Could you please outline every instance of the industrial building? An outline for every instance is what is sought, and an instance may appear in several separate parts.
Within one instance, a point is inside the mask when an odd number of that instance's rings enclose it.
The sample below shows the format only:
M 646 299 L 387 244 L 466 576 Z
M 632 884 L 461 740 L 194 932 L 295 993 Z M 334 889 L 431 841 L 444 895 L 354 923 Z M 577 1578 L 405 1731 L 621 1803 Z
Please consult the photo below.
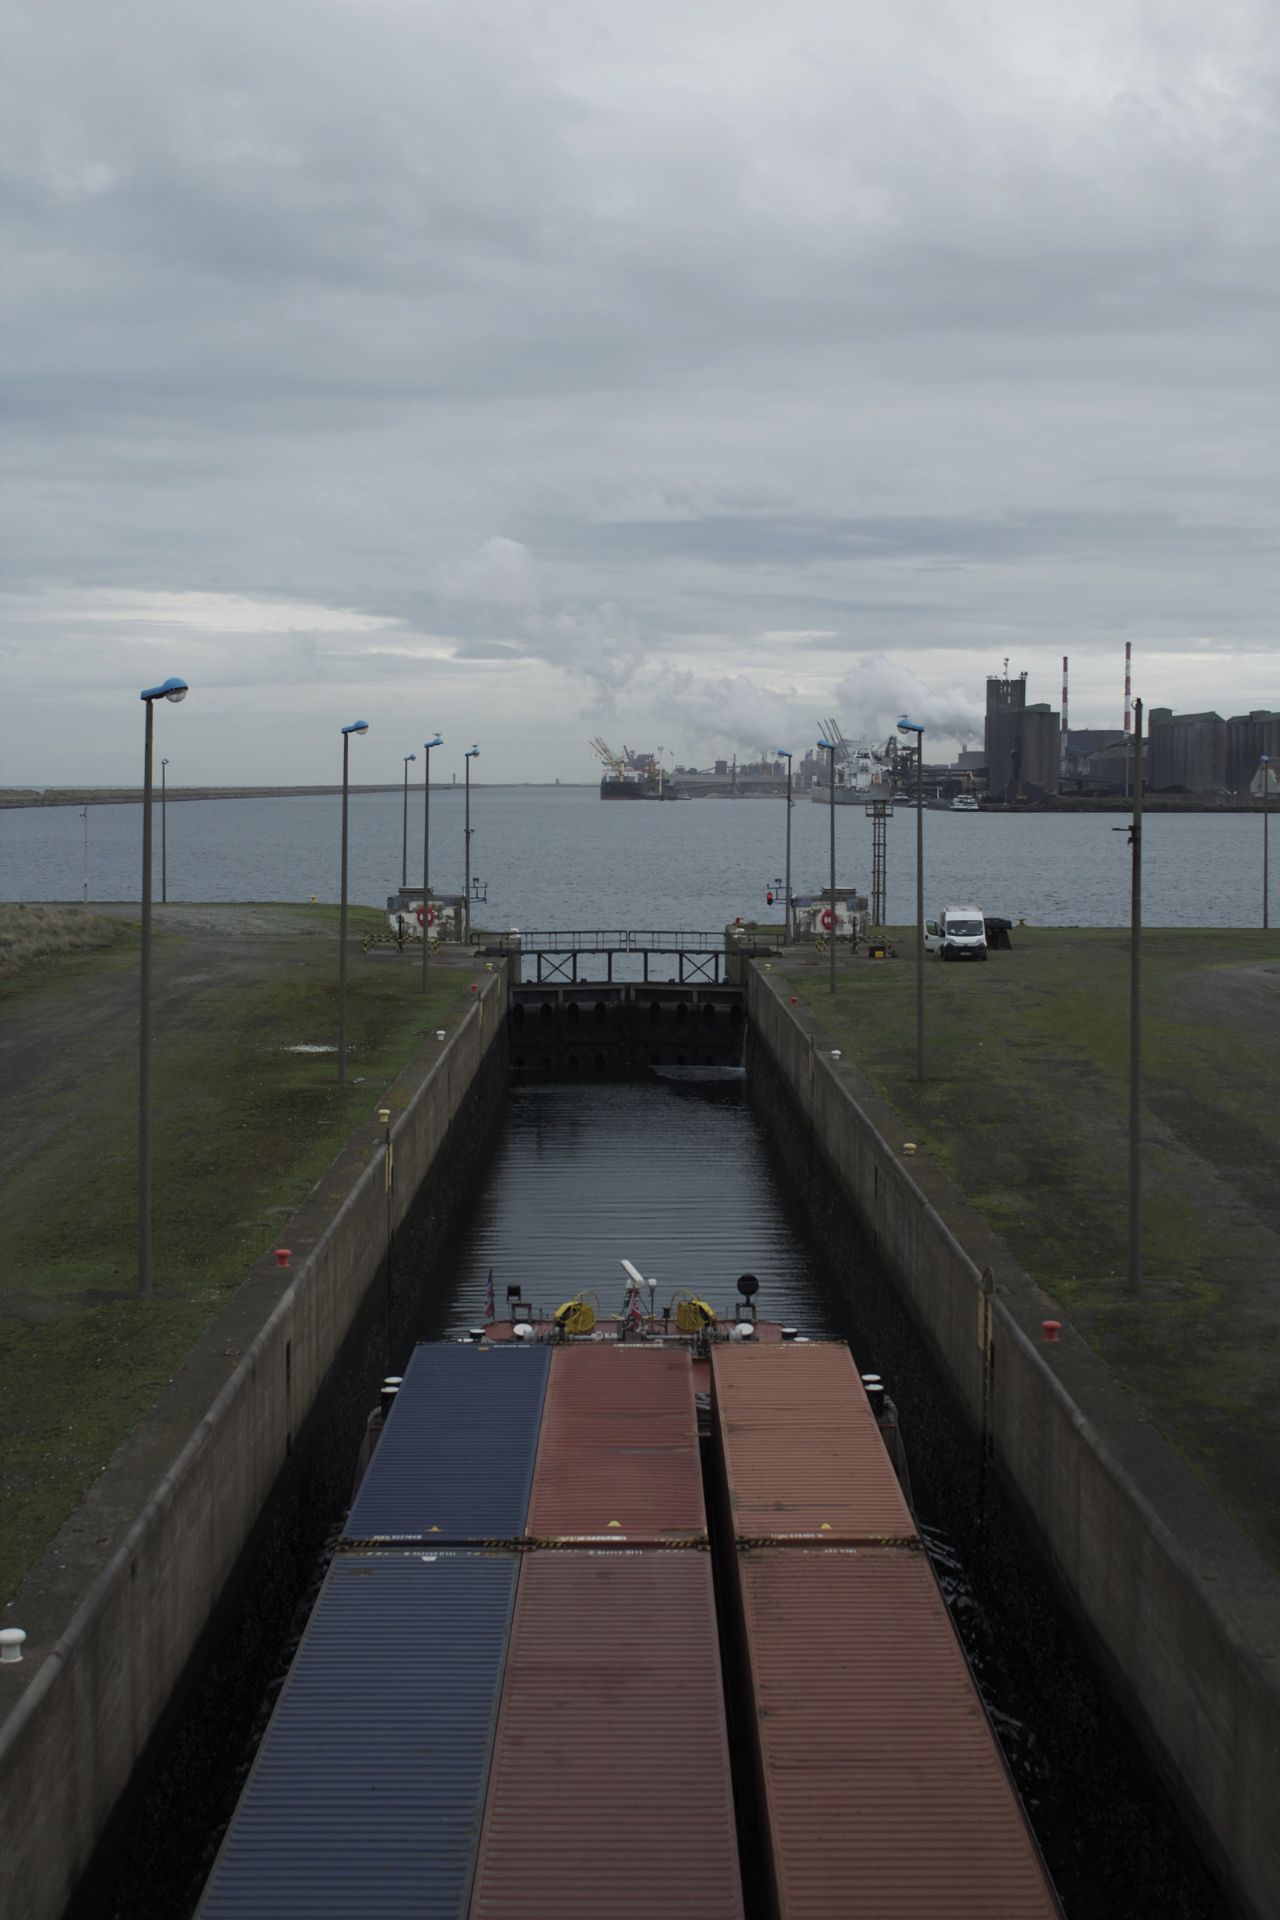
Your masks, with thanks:
M 1167 708 L 1150 709 L 1147 766 L 1147 782 L 1153 792 L 1179 790 L 1192 793 L 1223 792 L 1227 790 L 1227 725 L 1219 715 L 1211 712 L 1177 715 Z
M 1254 710 L 1247 714 L 1234 716 L 1226 721 L 1226 785 L 1229 791 L 1242 794 L 1251 791 L 1263 755 L 1268 756 L 1273 768 L 1280 768 L 1280 711 Z
M 1007 803 L 1021 798 L 1040 799 L 1058 792 L 1061 755 L 1061 726 L 1059 714 L 1044 703 L 1026 704 L 1026 672 L 1014 678 L 1006 674 L 988 678 L 984 736 L 989 797 Z

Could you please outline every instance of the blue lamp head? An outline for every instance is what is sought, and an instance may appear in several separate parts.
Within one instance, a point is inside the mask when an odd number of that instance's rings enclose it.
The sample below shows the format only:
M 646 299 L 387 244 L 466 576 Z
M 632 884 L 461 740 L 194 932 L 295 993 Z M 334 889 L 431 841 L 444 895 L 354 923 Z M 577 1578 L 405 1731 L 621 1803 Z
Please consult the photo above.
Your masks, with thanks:
M 369 730 L 369 723 L 363 719 L 342 727 L 340 731 L 343 735 L 364 734 Z
M 912 722 L 904 715 L 897 723 L 897 729 L 905 733 L 923 734 L 924 728 L 922 724 Z
M 189 690 L 188 683 L 179 678 L 171 677 L 159 685 L 142 691 L 140 697 L 143 702 L 149 702 L 162 698 L 174 703 L 180 703 L 186 696 Z
M 168 757 L 162 757 L 161 762 L 162 767 L 166 767 L 169 763 Z
M 834 743 L 820 738 L 816 743 L 818 748 L 831 752 L 835 751 Z
M 780 748 L 775 750 L 775 757 L 791 760 L 792 756 L 792 751 Z
M 1260 757 L 1259 763 L 1261 767 L 1266 768 L 1270 762 L 1270 756 L 1264 753 Z
M 468 759 L 479 756 L 479 750 L 478 745 L 474 745 L 468 750 L 467 750 L 464 757 Z
M 437 733 L 434 738 L 424 743 L 424 751 L 429 751 L 444 744 L 442 736 Z
M 416 762 L 416 753 L 410 753 L 403 757 L 406 765 L 412 762 Z

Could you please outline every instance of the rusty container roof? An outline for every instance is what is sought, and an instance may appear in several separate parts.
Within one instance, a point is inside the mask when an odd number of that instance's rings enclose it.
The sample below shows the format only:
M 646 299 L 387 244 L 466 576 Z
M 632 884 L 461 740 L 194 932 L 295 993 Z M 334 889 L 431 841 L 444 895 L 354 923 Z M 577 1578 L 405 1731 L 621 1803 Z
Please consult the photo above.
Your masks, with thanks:
M 529 1508 L 528 1534 L 538 1540 L 594 1540 L 634 1544 L 701 1539 L 706 1529 L 691 1360 L 685 1349 L 604 1342 L 553 1349 Z
M 816 1538 L 870 1543 L 915 1538 L 916 1530 L 848 1348 L 836 1343 L 722 1344 L 711 1349 L 714 1418 L 733 1531 L 739 1539 Z
M 938 1920 L 1061 1920 L 1058 1905 L 926 1557 L 902 1549 L 790 1547 L 740 1552 L 736 1560 L 780 1920 L 883 1920 Z
M 711 1567 L 708 1554 L 694 1550 L 571 1550 L 523 1556 L 470 1908 L 471 1920 L 654 1920 L 689 1914 L 704 1920 L 740 1920 L 743 1913 Z

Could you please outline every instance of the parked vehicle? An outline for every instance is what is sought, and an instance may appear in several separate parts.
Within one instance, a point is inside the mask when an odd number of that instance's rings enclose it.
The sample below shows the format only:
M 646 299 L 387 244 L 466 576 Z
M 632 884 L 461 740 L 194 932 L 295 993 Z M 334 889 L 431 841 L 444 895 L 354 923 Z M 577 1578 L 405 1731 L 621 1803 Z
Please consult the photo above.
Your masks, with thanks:
M 938 952 L 943 960 L 968 959 L 986 961 L 988 954 L 984 917 L 981 908 L 971 905 L 945 907 L 937 919 L 925 920 L 925 951 Z

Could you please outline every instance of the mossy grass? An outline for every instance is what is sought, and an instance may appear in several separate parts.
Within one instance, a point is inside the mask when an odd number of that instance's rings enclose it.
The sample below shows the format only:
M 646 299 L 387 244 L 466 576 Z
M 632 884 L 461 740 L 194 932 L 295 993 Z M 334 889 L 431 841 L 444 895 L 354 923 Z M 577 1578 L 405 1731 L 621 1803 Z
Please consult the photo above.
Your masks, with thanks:
M 1129 943 L 1121 929 L 1014 929 L 1012 952 L 993 952 L 985 966 L 926 963 L 926 1080 L 916 1081 L 914 931 L 894 929 L 898 959 L 881 963 L 840 952 L 835 997 L 829 993 L 825 958 L 785 963 L 787 983 L 821 1022 L 823 1041 L 840 1047 L 902 1118 L 904 1131 L 947 1172 L 1206 1480 L 1264 1550 L 1280 1565 L 1280 1123 L 1280 938 L 1246 930 L 1158 929 L 1143 939 L 1144 1127 L 1143 1286 L 1137 1297 L 1127 1291 Z
M 274 932 L 209 941 L 158 931 L 153 1091 L 153 1296 L 136 1296 L 136 924 L 118 923 L 102 951 L 41 956 L 38 970 L 0 988 L 0 1013 L 31 1035 L 34 1060 L 10 1095 L 30 1117 L 30 1128 L 5 1134 L 5 1231 L 0 1323 L 0 1431 L 4 1439 L 5 1524 L 0 1542 L 0 1596 L 8 1595 L 252 1265 L 279 1238 L 285 1221 L 435 1027 L 454 1028 L 471 1003 L 471 971 L 454 963 L 435 965 L 424 997 L 415 954 L 360 954 L 361 935 L 386 931 L 383 915 L 355 908 L 350 919 L 348 1082 L 338 1085 L 334 1051 L 292 1051 L 333 1046 L 336 1022 L 335 908 L 273 909 Z M 94 995 L 114 1011 L 121 1034 L 85 1027 L 80 1014 Z

